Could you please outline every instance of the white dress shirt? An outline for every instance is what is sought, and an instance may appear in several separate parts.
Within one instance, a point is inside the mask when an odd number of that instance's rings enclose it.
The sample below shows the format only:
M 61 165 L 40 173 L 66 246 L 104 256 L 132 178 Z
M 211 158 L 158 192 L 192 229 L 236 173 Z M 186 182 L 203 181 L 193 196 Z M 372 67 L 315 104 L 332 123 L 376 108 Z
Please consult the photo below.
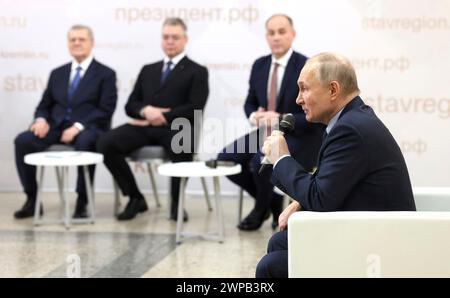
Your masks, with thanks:
M 272 80 L 273 69 L 276 63 L 280 64 L 279 65 L 277 71 L 277 95 L 279 94 L 285 71 L 289 61 L 293 53 L 293 49 L 291 47 L 287 53 L 278 59 L 276 58 L 272 55 L 271 67 L 270 67 L 268 80 L 267 85 L 267 97 L 269 97 L 271 78 Z M 254 117 L 256 112 L 252 112 L 249 117 L 250 124 L 254 124 Z
M 80 73 L 80 80 L 84 76 L 88 68 L 92 62 L 94 58 L 92 54 L 84 60 L 80 63 L 79 64 L 76 60 L 72 60 L 69 84 L 69 87 L 75 77 L 77 70 L 77 69 L 80 65 L 81 68 Z M 84 125 L 78 122 L 74 122 L 74 126 L 81 131 L 84 130 Z M 41 117 L 35 118 L 35 122 L 42 121 L 46 121 L 46 119 Z
M 171 70 L 173 70 L 178 63 L 186 56 L 186 52 L 183 51 L 183 52 L 172 58 L 170 58 L 167 56 L 164 57 L 164 65 L 162 71 L 163 73 L 166 69 L 168 60 L 169 61 L 172 61 Z

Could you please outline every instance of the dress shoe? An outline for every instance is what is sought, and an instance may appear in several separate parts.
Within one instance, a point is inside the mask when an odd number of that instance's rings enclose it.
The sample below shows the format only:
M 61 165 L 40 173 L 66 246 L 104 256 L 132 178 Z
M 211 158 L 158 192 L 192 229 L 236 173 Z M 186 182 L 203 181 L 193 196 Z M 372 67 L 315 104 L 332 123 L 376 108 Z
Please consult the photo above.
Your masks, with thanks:
M 241 221 L 238 226 L 238 229 L 246 231 L 251 231 L 256 230 L 260 228 L 264 221 L 270 217 L 270 212 L 271 211 L 267 210 L 263 212 L 259 211 L 256 211 L 253 209 L 248 216 Z
M 276 210 L 272 209 L 272 221 L 271 226 L 274 231 L 278 226 L 278 220 L 280 215 L 282 211 L 280 210 Z
M 186 211 L 187 210 L 183 210 L 183 222 L 187 222 L 188 220 L 188 215 Z M 175 213 L 172 212 L 170 218 L 170 220 L 177 221 L 177 212 Z
M 73 216 L 74 220 L 75 219 L 87 218 L 87 207 L 86 209 L 87 204 L 84 202 L 80 202 L 80 200 L 77 200 L 76 206 L 75 209 Z
M 272 230 L 276 230 L 278 226 L 278 220 L 273 220 L 271 224 Z
M 33 199 L 27 199 L 27 200 L 20 210 L 19 210 L 14 213 L 14 217 L 17 219 L 22 219 L 32 217 L 34 216 L 35 208 L 35 200 Z M 42 217 L 43 213 L 43 208 L 41 203 L 40 210 L 40 214 Z
M 272 200 L 271 205 L 271 210 L 273 218 L 272 221 L 271 226 L 274 231 L 278 226 L 278 221 L 279 217 L 283 210 L 283 198 L 281 197 L 276 197 Z
M 132 219 L 139 213 L 147 211 L 148 209 L 145 199 L 141 198 L 138 199 L 130 199 L 126 206 L 124 211 L 117 216 L 118 221 L 119 220 L 128 220 Z

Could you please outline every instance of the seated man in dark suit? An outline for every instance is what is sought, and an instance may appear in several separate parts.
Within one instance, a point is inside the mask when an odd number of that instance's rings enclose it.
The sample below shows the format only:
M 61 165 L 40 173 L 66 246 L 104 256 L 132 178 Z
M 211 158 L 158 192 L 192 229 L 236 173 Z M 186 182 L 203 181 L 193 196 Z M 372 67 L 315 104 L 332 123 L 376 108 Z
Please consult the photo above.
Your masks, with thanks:
M 317 155 L 321 142 L 323 130 L 323 125 L 306 122 L 303 110 L 295 104 L 295 99 L 298 93 L 297 78 L 307 58 L 298 52 L 293 51 L 292 46 L 295 36 L 292 19 L 288 15 L 277 14 L 270 17 L 266 23 L 266 37 L 272 54 L 256 60 L 253 65 L 249 82 L 249 89 L 244 108 L 246 114 L 252 125 L 259 128 L 259 130 L 245 136 L 226 147 L 218 156 L 218 160 L 231 161 L 241 164 L 242 173 L 227 177 L 241 187 L 256 200 L 253 210 L 238 225 L 239 229 L 249 231 L 259 229 L 262 224 L 270 215 L 272 209 L 273 218 L 272 227 L 275 228 L 278 223 L 278 217 L 282 210 L 282 196 L 273 191 L 274 187 L 270 181 L 271 171 L 270 167 L 260 173 L 261 161 L 263 157 L 260 151 L 264 137 L 278 122 L 280 115 L 291 112 L 295 117 L 295 130 L 293 134 L 286 136 L 287 141 L 293 155 L 302 164 L 305 169 L 312 170 L 317 160 Z M 245 144 L 245 150 L 239 150 L 239 144 Z M 250 148 L 257 143 L 257 150 Z
M 16 165 L 22 185 L 27 196 L 27 200 L 23 207 L 13 215 L 18 219 L 30 217 L 34 215 L 37 188 L 36 177 L 36 167 L 24 164 L 24 156 L 30 153 L 43 151 L 51 145 L 59 143 L 73 145 L 77 151 L 95 151 L 96 141 L 100 135 L 109 129 L 112 116 L 115 109 L 117 99 L 116 76 L 113 70 L 95 60 L 91 54 L 94 43 L 92 30 L 88 27 L 81 25 L 75 25 L 68 31 L 68 45 L 69 51 L 74 60 L 70 63 L 62 66 L 52 71 L 46 89 L 34 115 L 35 119 L 29 130 L 19 134 L 15 140 L 15 149 Z M 78 197 L 74 214 L 74 218 L 82 218 L 87 216 L 86 210 L 87 198 L 83 170 L 79 166 L 77 185 Z M 90 165 L 89 169 L 91 180 L 94 174 L 95 167 Z
M 256 277 L 288 277 L 287 228 L 288 217 L 294 212 L 302 210 L 323 212 L 332 211 L 416 211 L 409 175 L 406 164 L 400 149 L 392 135 L 370 107 L 364 104 L 360 96 L 355 72 L 348 59 L 331 53 L 323 53 L 309 59 L 301 72 L 298 82 L 300 90 L 296 103 L 305 111 L 307 121 L 323 123 L 327 125 L 323 143 L 320 149 L 317 169 L 312 175 L 291 157 L 284 137 L 279 134 L 271 135 L 264 144 L 263 152 L 274 165 L 272 180 L 277 186 L 295 200 L 280 216 L 279 220 L 281 232 L 274 235 L 269 242 L 267 255 L 259 262 L 256 272 Z
M 146 202 L 136 183 L 134 176 L 125 158 L 127 154 L 145 145 L 159 145 L 164 147 L 170 158 L 173 162 L 191 161 L 193 156 L 193 150 L 183 151 L 179 153 L 177 148 L 172 148 L 171 144 L 172 138 L 178 131 L 171 131 L 171 123 L 177 118 L 187 118 L 193 128 L 194 110 L 200 110 L 204 108 L 209 93 L 207 69 L 189 59 L 184 51 L 187 42 L 186 27 L 185 23 L 179 18 L 169 18 L 164 21 L 162 32 L 162 47 L 166 57 L 161 61 L 144 66 L 139 74 L 137 81 L 125 107 L 127 115 L 133 118 L 129 123 L 114 129 L 103 136 L 98 142 L 97 147 L 100 152 L 104 154 L 104 162 L 118 184 L 123 194 L 129 196 L 129 200 L 123 212 L 118 215 L 118 220 L 129 220 L 148 209 Z M 176 220 L 180 178 L 172 178 L 171 183 L 172 202 L 171 207 L 171 219 Z

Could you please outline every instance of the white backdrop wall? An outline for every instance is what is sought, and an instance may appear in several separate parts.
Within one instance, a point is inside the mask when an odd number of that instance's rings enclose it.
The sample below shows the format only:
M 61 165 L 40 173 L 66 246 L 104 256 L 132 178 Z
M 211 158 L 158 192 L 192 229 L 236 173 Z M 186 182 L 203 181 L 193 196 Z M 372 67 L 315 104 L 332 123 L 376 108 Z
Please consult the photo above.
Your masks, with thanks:
M 372 106 L 391 131 L 401 147 L 407 162 L 414 186 L 450 186 L 450 162 L 447 154 L 450 150 L 449 126 L 450 108 L 450 80 L 447 74 L 450 67 L 450 1 L 446 0 L 320 0 L 234 1 L 192 0 L 188 1 L 158 0 L 151 1 L 109 0 L 13 0 L 0 0 L 0 191 L 17 191 L 21 187 L 15 170 L 13 141 L 16 135 L 28 127 L 32 120 L 32 115 L 44 89 L 50 72 L 55 67 L 70 61 L 66 43 L 66 34 L 69 27 L 77 22 L 93 27 L 96 41 L 95 58 L 116 70 L 118 77 L 119 99 L 112 126 L 117 126 L 127 121 L 124 106 L 140 68 L 145 64 L 161 59 L 160 32 L 162 21 L 167 16 L 181 16 L 188 24 L 189 41 L 187 51 L 191 58 L 208 67 L 210 91 L 205 117 L 224 121 L 228 118 L 244 119 L 243 107 L 251 64 L 258 57 L 268 53 L 264 27 L 265 20 L 274 13 L 287 13 L 293 18 L 297 34 L 294 48 L 308 56 L 325 51 L 336 51 L 350 58 L 356 68 L 363 99 Z M 98 190 L 111 190 L 111 178 L 102 164 L 97 171 L 96 182 Z M 149 184 L 143 167 L 133 166 L 141 188 L 148 190 Z M 224 181 L 224 191 L 234 192 L 237 188 Z M 214 145 L 218 151 L 224 143 L 231 141 L 230 136 Z M 201 189 L 195 180 L 188 185 L 191 190 Z M 46 186 L 52 188 L 54 179 L 47 177 Z M 164 190 L 166 180 L 159 176 L 159 183 Z M 203 153 L 201 158 L 211 158 L 215 154 Z

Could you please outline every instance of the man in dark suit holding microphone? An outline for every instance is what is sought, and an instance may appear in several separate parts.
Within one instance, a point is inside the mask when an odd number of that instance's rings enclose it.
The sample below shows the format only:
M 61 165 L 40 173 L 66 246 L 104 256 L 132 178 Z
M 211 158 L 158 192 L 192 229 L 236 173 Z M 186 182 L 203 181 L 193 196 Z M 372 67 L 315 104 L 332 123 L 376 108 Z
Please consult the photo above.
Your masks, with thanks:
M 409 176 L 405 161 L 399 147 L 391 134 L 369 106 L 365 105 L 360 96 L 355 72 L 349 61 L 344 57 L 330 53 L 323 53 L 309 59 L 301 72 L 298 82 L 300 90 L 296 103 L 305 111 L 307 121 L 323 123 L 327 125 L 323 143 L 320 149 L 317 169 L 312 175 L 291 157 L 284 137 L 276 131 L 264 142 L 263 151 L 266 156 L 274 165 L 272 180 L 275 185 L 292 197 L 295 201 L 286 208 L 280 216 L 279 221 L 281 231 L 273 236 L 269 242 L 267 255 L 258 263 L 255 277 L 288 277 L 287 222 L 290 214 L 301 210 L 325 212 L 330 211 L 416 211 Z
M 94 39 L 92 31 L 89 27 L 82 25 L 75 25 L 68 31 L 68 47 L 73 61 L 52 71 L 46 89 L 34 115 L 34 120 L 29 130 L 18 135 L 15 141 L 15 149 L 16 165 L 22 185 L 27 196 L 27 200 L 23 207 L 14 214 L 15 218 L 20 219 L 30 217 L 34 215 L 37 188 L 36 177 L 36 167 L 24 164 L 24 156 L 30 153 L 43 151 L 52 144 L 60 143 L 73 145 L 77 151 L 95 151 L 95 145 L 99 136 L 109 129 L 112 116 L 115 109 L 117 99 L 116 76 L 113 70 L 95 60 L 91 54 L 94 44 Z M 79 166 L 77 186 L 78 197 L 74 214 L 74 218 L 83 218 L 87 216 L 86 209 L 87 201 L 84 174 Z M 95 167 L 90 165 L 89 170 L 92 182 Z
M 277 14 L 270 17 L 266 22 L 266 37 L 272 54 L 256 60 L 253 65 L 249 82 L 249 89 L 244 108 L 246 114 L 251 124 L 260 129 L 245 136 L 226 147 L 218 156 L 218 160 L 225 161 L 232 161 L 242 165 L 242 173 L 227 177 L 241 187 L 256 200 L 255 206 L 248 216 L 239 223 L 238 228 L 245 231 L 257 230 L 270 215 L 272 209 L 273 219 L 272 227 L 276 227 L 278 217 L 282 210 L 282 196 L 274 192 L 274 185 L 270 182 L 271 166 L 259 173 L 261 162 L 263 157 L 259 148 L 252 150 L 251 143 L 256 143 L 260 146 L 264 138 L 276 126 L 281 115 L 287 113 L 292 113 L 295 118 L 295 131 L 286 138 L 293 155 L 306 169 L 312 170 L 315 165 L 324 127 L 320 124 L 308 123 L 305 119 L 305 115 L 301 108 L 294 103 L 298 92 L 296 81 L 300 72 L 307 58 L 298 52 L 293 51 L 292 46 L 295 36 L 292 18 L 283 14 Z M 245 150 L 240 150 L 239 144 L 245 143 Z

